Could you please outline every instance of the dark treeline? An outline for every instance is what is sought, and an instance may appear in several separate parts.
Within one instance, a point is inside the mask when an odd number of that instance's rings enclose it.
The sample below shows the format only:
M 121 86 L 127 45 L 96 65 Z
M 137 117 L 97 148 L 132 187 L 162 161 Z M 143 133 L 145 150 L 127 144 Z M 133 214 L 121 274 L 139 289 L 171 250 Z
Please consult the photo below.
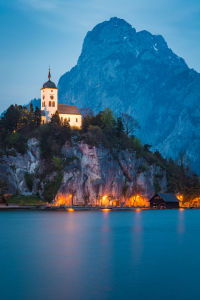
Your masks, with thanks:
M 45 124 L 41 124 L 41 113 L 37 106 L 35 110 L 31 104 L 29 108 L 15 105 L 11 105 L 3 116 L 0 121 L 0 156 L 7 155 L 11 155 L 16 156 L 16 151 L 22 154 L 26 153 L 27 149 L 27 142 L 29 138 L 37 138 L 39 141 L 40 154 L 44 165 L 44 169 L 35 175 L 41 181 L 45 179 L 46 175 L 56 171 L 58 176 L 54 179 L 54 185 L 50 181 L 46 182 L 46 194 L 45 198 L 48 200 L 53 197 L 52 194 L 57 194 L 53 187 L 56 184 L 59 189 L 59 184 L 62 180 L 62 171 L 68 162 L 61 152 L 62 147 L 66 142 L 83 141 L 91 146 L 103 146 L 110 150 L 117 162 L 118 154 L 121 150 L 128 150 L 136 153 L 137 158 L 141 157 L 145 159 L 146 163 L 139 166 L 138 172 L 142 172 L 147 170 L 147 165 L 155 164 L 161 168 L 161 170 L 166 171 L 168 184 L 168 188 L 167 192 L 178 193 L 184 196 L 185 201 L 193 199 L 200 196 L 200 185 L 198 176 L 191 172 L 186 160 L 186 156 L 184 151 L 180 151 L 179 156 L 176 160 L 163 158 L 159 151 L 151 152 L 151 145 L 145 144 L 144 146 L 136 134 L 139 126 L 136 120 L 128 114 L 122 113 L 118 117 L 108 108 L 107 108 L 95 115 L 90 107 L 80 110 L 83 116 L 82 127 L 81 129 L 70 127 L 68 121 L 61 123 L 58 110 L 52 117 L 49 123 Z M 163 175 L 157 173 L 154 179 L 154 184 L 156 192 L 160 192 L 159 180 Z M 26 175 L 30 182 L 30 176 Z

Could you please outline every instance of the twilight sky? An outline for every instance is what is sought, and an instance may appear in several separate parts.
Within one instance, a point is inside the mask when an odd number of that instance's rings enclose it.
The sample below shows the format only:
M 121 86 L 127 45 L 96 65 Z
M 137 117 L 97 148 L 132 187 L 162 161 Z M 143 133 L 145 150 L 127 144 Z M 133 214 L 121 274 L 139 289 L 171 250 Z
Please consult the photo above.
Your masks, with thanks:
M 122 18 L 133 26 L 137 31 L 146 30 L 154 34 L 161 34 L 164 38 L 171 49 L 178 55 L 184 58 L 189 67 L 194 69 L 200 73 L 200 0 L 194 0 L 108 0 L 8 0 L 0 0 L 0 26 L 1 30 L 0 49 L 0 113 L 12 104 L 27 104 L 31 99 L 40 97 L 40 89 L 47 78 L 49 64 L 51 65 L 52 81 L 57 84 L 61 75 L 68 71 L 76 64 L 81 51 L 83 40 L 87 32 L 93 29 L 94 26 L 113 17 L 117 17 Z

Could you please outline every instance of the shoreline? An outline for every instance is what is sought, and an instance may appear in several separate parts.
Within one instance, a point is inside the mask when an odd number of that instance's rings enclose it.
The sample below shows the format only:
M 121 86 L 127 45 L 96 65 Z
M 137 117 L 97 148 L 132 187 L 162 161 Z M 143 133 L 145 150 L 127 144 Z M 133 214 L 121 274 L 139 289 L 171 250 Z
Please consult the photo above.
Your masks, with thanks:
M 84 207 L 78 206 L 80 207 L 74 206 L 47 206 L 23 205 L 25 206 L 14 205 L 10 204 L 9 206 L 4 205 L 0 205 L 0 211 L 11 210 L 36 210 L 55 211 L 66 211 L 70 212 L 77 211 L 131 211 L 150 210 L 167 210 L 165 209 L 156 209 L 145 207 Z M 177 208 L 171 208 L 174 209 L 178 209 L 183 210 L 188 209 L 186 210 L 195 209 L 200 209 L 200 207 L 181 207 Z

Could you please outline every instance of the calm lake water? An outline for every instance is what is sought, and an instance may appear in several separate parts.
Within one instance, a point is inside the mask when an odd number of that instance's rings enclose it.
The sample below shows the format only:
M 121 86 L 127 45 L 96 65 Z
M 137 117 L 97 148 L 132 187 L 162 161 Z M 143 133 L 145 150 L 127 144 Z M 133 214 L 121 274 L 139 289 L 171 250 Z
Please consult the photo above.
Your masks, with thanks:
M 40 300 L 84 299 L 88 300 L 109 299 L 140 299 L 157 300 L 200 299 L 200 210 L 143 210 L 141 211 L 78 211 L 74 212 L 60 211 L 0 211 L 0 299 L 25 300 Z

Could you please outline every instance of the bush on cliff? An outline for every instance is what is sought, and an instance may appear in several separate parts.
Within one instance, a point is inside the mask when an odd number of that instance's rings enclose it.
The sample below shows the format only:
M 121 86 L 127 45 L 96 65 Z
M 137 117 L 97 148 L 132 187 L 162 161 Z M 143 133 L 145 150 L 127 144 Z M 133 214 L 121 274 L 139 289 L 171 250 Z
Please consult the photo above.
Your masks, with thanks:
M 55 197 L 61 185 L 63 177 L 63 173 L 61 172 L 59 172 L 54 178 L 53 180 L 47 180 L 45 183 L 44 187 L 43 196 L 44 200 L 48 202 L 52 202 L 52 201 Z
M 34 173 L 30 173 L 26 172 L 24 176 L 26 184 L 30 192 L 32 192 L 33 183 L 34 177 Z

